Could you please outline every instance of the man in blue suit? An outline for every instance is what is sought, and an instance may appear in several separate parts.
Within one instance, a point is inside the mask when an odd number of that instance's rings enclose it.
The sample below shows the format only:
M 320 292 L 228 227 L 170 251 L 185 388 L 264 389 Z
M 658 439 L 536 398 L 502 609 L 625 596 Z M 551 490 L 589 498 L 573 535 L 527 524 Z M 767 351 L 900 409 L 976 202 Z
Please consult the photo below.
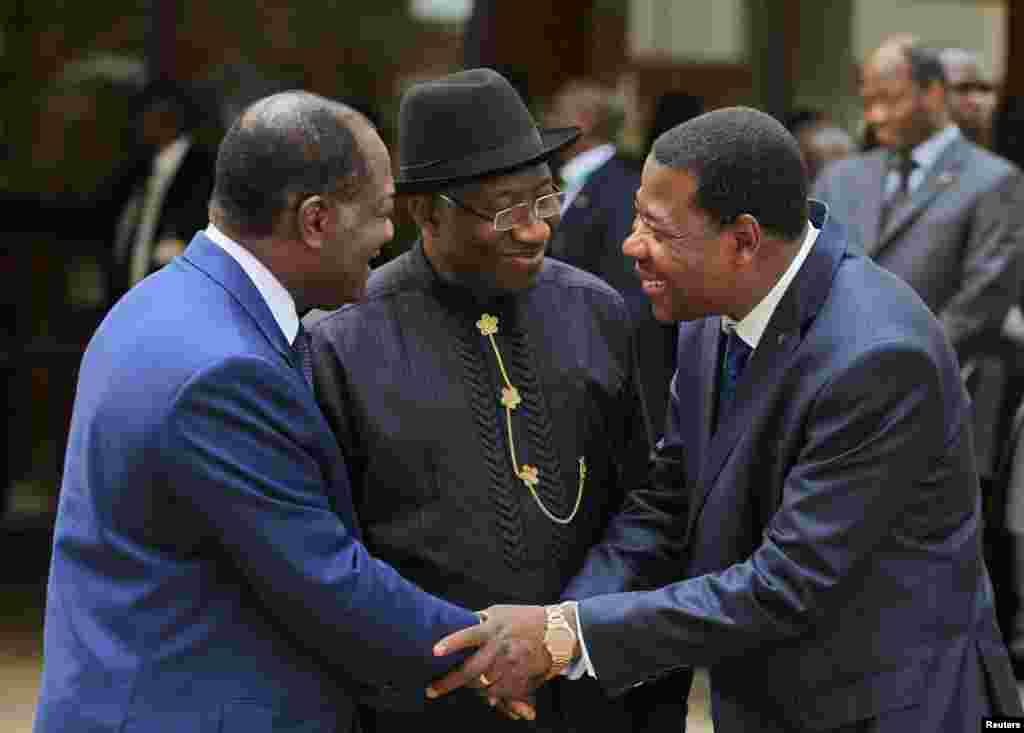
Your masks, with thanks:
M 850 246 L 822 204 L 806 200 L 807 184 L 796 142 L 775 119 L 749 108 L 730 108 L 705 114 L 662 135 L 644 167 L 635 228 L 623 248 L 633 258 L 658 318 L 682 321 L 666 436 L 658 458 L 663 471 L 677 471 L 677 489 L 627 505 L 567 592 L 568 601 L 552 607 L 493 606 L 487 623 L 441 642 L 443 652 L 484 643 L 476 657 L 433 688 L 436 694 L 485 671 L 492 696 L 523 695 L 547 675 L 565 671 L 591 673 L 613 694 L 692 665 L 711 669 L 714 727 L 721 731 L 977 731 L 984 715 L 1021 715 L 1022 710 L 994 614 L 991 587 L 981 554 L 979 493 L 970 432 L 970 410 L 954 354 L 940 324 L 910 287 Z M 664 585 L 654 592 L 634 590 L 651 582 Z
M 431 643 L 442 635 L 478 622 L 472 613 L 430 596 L 366 553 L 361 543 L 343 457 L 315 401 L 309 378 L 308 344 L 297 314 L 313 306 L 334 306 L 363 296 L 370 260 L 392 235 L 393 183 L 387 151 L 367 120 L 347 107 L 303 92 L 287 92 L 258 101 L 240 116 L 219 147 L 210 227 L 196 235 L 185 254 L 126 294 L 97 329 L 81 365 L 57 522 L 46 612 L 43 680 L 35 729 L 36 733 L 350 731 L 356 699 L 397 706 L 447 669 L 451 662 L 431 656 Z

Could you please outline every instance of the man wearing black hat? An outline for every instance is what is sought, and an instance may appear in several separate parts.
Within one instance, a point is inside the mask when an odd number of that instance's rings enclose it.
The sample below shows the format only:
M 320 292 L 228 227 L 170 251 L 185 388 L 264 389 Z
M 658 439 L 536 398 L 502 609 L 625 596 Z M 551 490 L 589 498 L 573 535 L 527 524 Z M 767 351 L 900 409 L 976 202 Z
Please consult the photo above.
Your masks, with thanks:
M 637 501 L 646 483 L 648 447 L 637 389 L 633 343 L 623 299 L 604 282 L 567 264 L 545 258 L 545 249 L 563 202 L 546 161 L 578 136 L 576 128 L 539 130 L 521 99 L 503 76 L 489 69 L 475 69 L 411 87 L 400 104 L 398 193 L 406 195 L 422 236 L 410 251 L 372 273 L 364 302 L 306 318 L 313 337 L 316 393 L 349 463 L 357 511 L 368 547 L 420 586 L 473 609 L 500 601 L 508 603 L 557 601 L 623 500 Z M 649 703 L 631 716 L 627 702 L 610 701 L 591 680 L 540 689 L 535 726 L 541 730 L 644 730 L 666 718 L 677 731 L 682 717 L 682 691 L 656 712 Z M 427 705 L 422 714 L 366 713 L 370 731 L 406 733 L 409 726 L 490 730 L 522 726 L 495 715 L 473 691 L 466 691 Z M 622 589 L 609 579 L 608 591 Z

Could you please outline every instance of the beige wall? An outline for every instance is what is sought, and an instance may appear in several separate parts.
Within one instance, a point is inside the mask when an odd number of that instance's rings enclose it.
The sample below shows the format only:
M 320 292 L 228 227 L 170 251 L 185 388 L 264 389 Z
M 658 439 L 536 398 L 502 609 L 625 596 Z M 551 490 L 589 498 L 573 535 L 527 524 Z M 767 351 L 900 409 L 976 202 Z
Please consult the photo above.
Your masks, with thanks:
M 978 52 L 985 72 L 995 80 L 1001 80 L 1005 72 L 1007 13 L 1005 0 L 904 0 L 897 2 L 890 0 L 855 0 L 852 33 L 853 51 L 860 60 L 885 37 L 896 32 L 910 32 L 920 37 L 924 42 L 941 46 L 958 45 Z

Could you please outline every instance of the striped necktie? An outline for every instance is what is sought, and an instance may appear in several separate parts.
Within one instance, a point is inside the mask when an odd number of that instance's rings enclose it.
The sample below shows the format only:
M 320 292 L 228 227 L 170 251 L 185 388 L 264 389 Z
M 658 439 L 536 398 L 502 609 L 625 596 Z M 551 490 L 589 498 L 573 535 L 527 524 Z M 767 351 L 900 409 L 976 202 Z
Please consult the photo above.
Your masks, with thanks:
M 736 332 L 734 328 L 728 331 L 722 363 L 719 384 L 717 416 L 716 421 L 716 430 L 721 423 L 735 397 L 737 382 L 752 352 L 751 348 Z
M 309 386 L 313 389 L 313 367 L 312 352 L 309 334 L 300 321 L 298 333 L 292 346 L 293 350 L 297 357 L 296 361 L 301 373 Z

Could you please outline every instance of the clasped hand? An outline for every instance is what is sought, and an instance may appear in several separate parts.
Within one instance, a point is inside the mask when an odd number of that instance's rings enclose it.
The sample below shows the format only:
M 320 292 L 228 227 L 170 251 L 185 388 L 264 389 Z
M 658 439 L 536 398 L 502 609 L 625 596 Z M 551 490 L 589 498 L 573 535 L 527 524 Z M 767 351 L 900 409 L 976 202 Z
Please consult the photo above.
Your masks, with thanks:
M 544 643 L 547 619 L 544 606 L 499 605 L 490 607 L 481 614 L 482 622 L 478 625 L 461 630 L 442 639 L 434 647 L 434 656 L 445 656 L 461 650 L 477 648 L 477 652 L 456 669 L 427 688 L 427 697 L 436 698 L 464 686 L 477 689 L 488 698 L 489 703 L 511 717 L 534 719 L 535 711 L 528 701 L 535 690 L 547 679 L 553 663 Z

